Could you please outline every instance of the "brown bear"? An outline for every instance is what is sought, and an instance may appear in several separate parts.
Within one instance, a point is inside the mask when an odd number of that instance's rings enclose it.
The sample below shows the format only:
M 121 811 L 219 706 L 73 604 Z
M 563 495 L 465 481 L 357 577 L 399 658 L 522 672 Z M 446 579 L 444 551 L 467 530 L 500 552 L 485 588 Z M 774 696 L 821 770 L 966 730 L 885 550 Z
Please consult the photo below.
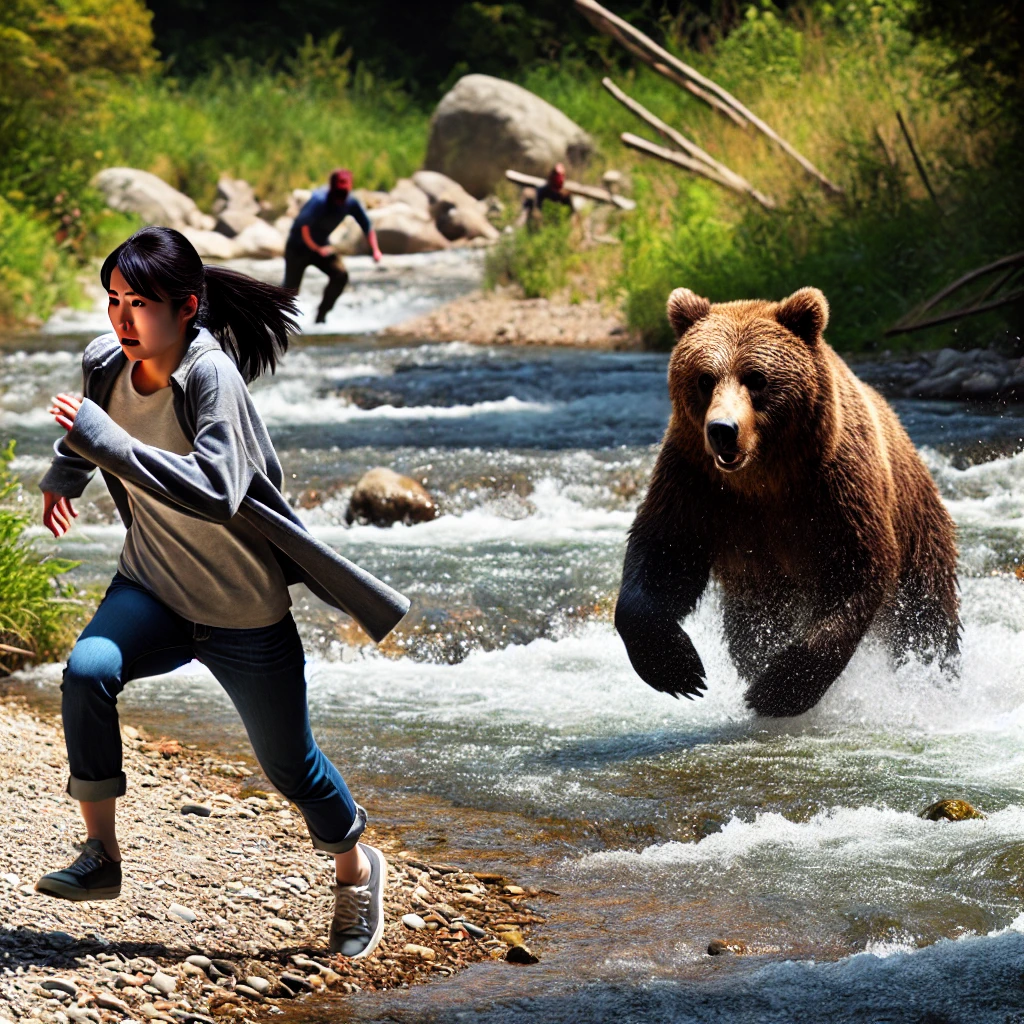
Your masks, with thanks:
M 855 376 L 821 336 L 828 319 L 828 302 L 819 290 L 805 287 L 781 302 L 754 300 L 714 304 L 681 287 L 668 298 L 668 317 L 678 340 L 667 369 L 672 414 L 646 495 L 630 531 L 615 622 L 635 671 L 655 689 L 692 698 L 707 688 L 702 661 L 679 621 L 693 610 L 714 575 L 723 597 L 725 636 L 732 659 L 749 685 L 744 698 L 755 713 L 790 717 L 810 710 L 844 669 L 869 627 L 878 631 L 899 659 L 911 651 L 955 663 L 959 644 L 955 527 L 913 444 L 885 400 Z

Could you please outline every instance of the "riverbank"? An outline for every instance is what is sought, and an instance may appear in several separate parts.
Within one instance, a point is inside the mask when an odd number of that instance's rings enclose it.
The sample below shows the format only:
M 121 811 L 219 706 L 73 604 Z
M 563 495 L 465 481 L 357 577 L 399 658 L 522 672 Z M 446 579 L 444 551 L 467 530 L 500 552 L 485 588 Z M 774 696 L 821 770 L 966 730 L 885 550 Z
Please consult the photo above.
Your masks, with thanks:
M 328 955 L 326 937 L 331 910 L 332 859 L 311 848 L 302 817 L 281 797 L 252 787 L 252 768 L 165 737 L 154 738 L 127 724 L 122 735 L 129 790 L 121 805 L 122 842 L 126 853 L 124 886 L 119 901 L 73 903 L 49 899 L 33 892 L 37 876 L 69 863 L 83 835 L 75 804 L 65 796 L 66 758 L 59 722 L 17 698 L 0 698 L 0 777 L 5 785 L 5 847 L 0 883 L 2 974 L 0 981 L 0 1020 L 38 1019 L 47 1024 L 151 1020 L 196 1024 L 218 1018 L 259 1021 L 320 993 L 383 990 L 450 975 L 472 962 L 500 959 L 541 916 L 523 902 L 533 895 L 495 874 L 473 875 L 454 866 L 423 862 L 380 829 L 368 828 L 367 840 L 384 851 L 391 873 L 385 904 L 388 923 L 377 953 L 361 961 Z M 411 928 L 401 919 L 415 913 Z
M 619 350 L 642 348 L 639 332 L 629 329 L 620 313 L 604 304 L 591 300 L 569 303 L 540 298 L 524 299 L 511 290 L 498 289 L 491 292 L 478 291 L 457 299 L 428 312 L 389 327 L 382 332 L 387 337 L 409 340 L 441 342 L 461 341 L 481 345 L 551 345 Z

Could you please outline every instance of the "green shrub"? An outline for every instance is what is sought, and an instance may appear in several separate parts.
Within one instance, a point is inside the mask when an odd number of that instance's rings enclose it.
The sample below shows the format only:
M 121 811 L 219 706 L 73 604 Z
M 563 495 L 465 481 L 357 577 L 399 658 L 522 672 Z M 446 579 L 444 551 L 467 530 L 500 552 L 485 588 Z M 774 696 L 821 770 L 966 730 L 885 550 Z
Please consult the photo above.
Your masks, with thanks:
M 72 602 L 72 588 L 58 578 L 79 563 L 39 554 L 23 536 L 31 517 L 19 506 L 20 486 L 11 473 L 10 464 L 14 456 L 14 441 L 0 451 L 0 672 L 7 673 L 28 660 L 52 660 L 60 657 L 71 643 L 80 614 L 78 605 Z
M 488 252 L 485 263 L 485 288 L 492 289 L 499 284 L 519 284 L 526 298 L 548 297 L 565 286 L 574 258 L 574 226 L 569 209 L 550 202 L 543 211 L 543 219 L 536 227 L 524 228 L 503 235 L 497 245 Z

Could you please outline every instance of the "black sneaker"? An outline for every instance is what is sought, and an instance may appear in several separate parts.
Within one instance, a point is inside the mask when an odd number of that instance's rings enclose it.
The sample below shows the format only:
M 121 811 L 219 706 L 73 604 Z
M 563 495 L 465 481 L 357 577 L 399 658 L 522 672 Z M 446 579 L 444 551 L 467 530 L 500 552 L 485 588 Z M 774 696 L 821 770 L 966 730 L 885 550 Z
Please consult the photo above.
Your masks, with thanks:
M 36 891 L 47 895 L 74 901 L 88 901 L 114 899 L 120 895 L 122 874 L 120 862 L 114 862 L 106 852 L 101 841 L 97 839 L 88 839 L 78 858 L 69 867 L 43 876 L 35 885 Z
M 329 932 L 329 951 L 354 959 L 366 957 L 374 951 L 380 941 L 384 927 L 383 897 L 387 882 L 387 864 L 380 850 L 365 844 L 359 844 L 371 866 L 370 878 L 366 884 L 361 886 L 331 886 L 335 897 L 335 906 Z

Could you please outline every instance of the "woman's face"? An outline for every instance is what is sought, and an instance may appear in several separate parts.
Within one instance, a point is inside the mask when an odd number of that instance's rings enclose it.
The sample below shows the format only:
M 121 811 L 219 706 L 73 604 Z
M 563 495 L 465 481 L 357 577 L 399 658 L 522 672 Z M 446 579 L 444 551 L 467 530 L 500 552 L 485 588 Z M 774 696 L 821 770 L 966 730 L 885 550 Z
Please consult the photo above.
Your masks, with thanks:
M 111 324 L 118 336 L 125 354 L 130 360 L 142 360 L 157 357 L 183 342 L 188 322 L 196 312 L 197 300 L 194 294 L 175 312 L 169 302 L 146 298 L 133 292 L 117 266 L 111 276 L 108 292 L 108 313 Z

